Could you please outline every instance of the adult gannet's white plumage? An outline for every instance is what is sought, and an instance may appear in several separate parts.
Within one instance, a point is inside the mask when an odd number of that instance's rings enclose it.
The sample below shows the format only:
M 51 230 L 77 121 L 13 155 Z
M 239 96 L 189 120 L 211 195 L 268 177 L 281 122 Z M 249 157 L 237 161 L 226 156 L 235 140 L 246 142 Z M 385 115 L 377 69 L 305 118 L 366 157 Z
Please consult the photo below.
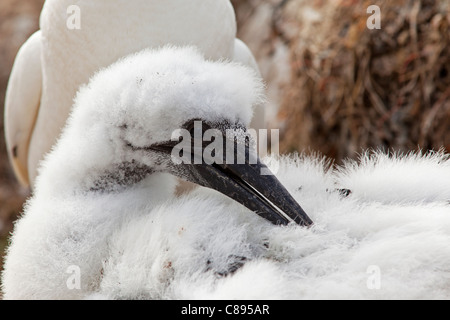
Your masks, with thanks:
M 450 298 L 450 163 L 449 156 L 442 153 L 408 156 L 375 154 L 362 155 L 360 163 L 351 162 L 335 170 L 322 158 L 295 156 L 279 159 L 278 178 L 315 222 L 311 227 L 274 225 L 252 213 L 238 202 L 250 207 L 264 208 L 258 199 L 273 192 L 272 202 L 282 204 L 289 195 L 268 185 L 260 194 L 248 202 L 232 193 L 252 195 L 252 191 L 238 189 L 251 177 L 241 173 L 248 167 L 222 166 L 176 167 L 165 154 L 172 131 L 193 119 L 202 119 L 216 128 L 246 125 L 250 122 L 252 105 L 258 104 L 261 94 L 261 84 L 257 76 L 245 67 L 222 62 L 207 62 L 192 48 L 166 48 L 161 51 L 146 51 L 122 60 L 98 74 L 78 93 L 69 122 L 56 146 L 43 163 L 33 197 L 28 201 L 23 215 L 16 225 L 8 251 L 2 281 L 5 298 L 32 298 L 225 299 L 355 299 L 374 298 L 387 299 Z M 180 198 L 173 197 L 173 175 L 194 179 L 200 184 L 227 192 L 235 201 L 207 188 L 199 188 Z M 201 180 L 215 170 L 222 170 L 217 179 Z M 79 289 L 73 282 L 79 270 Z M 228 180 L 224 179 L 229 172 L 236 173 Z
M 70 0 L 46 0 L 40 19 L 40 31 L 36 32 L 23 46 L 18 54 L 11 74 L 5 106 L 6 114 L 5 118 L 6 138 L 9 155 L 17 176 L 24 185 L 33 184 L 36 176 L 39 163 L 55 142 L 64 126 L 76 92 L 81 85 L 86 83 L 92 75 L 100 69 L 108 66 L 120 58 L 146 48 L 155 48 L 169 44 L 176 45 L 196 45 L 209 59 L 228 59 L 244 63 L 257 69 L 253 56 L 244 43 L 236 39 L 236 22 L 233 8 L 229 0 L 193 0 L 189 1 L 169 0 L 158 1 L 138 0 L 117 0 L 113 6 L 109 0 L 83 0 L 75 2 L 79 11 L 72 11 L 74 3 Z M 257 107 L 252 125 L 257 129 L 264 127 L 264 110 L 262 105 Z M 74 14 L 79 14 L 80 29 L 69 28 Z

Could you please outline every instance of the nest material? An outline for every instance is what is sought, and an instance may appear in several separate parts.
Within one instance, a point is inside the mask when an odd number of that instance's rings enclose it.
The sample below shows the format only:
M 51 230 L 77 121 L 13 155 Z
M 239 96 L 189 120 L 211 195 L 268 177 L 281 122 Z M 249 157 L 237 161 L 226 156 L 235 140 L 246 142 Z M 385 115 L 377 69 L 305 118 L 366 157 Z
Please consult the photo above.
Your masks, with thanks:
M 275 20 L 275 29 L 284 37 L 290 48 L 292 63 L 292 80 L 281 106 L 280 117 L 286 122 L 280 149 L 287 152 L 309 148 L 319 151 L 338 160 L 354 156 L 364 148 L 393 149 L 402 151 L 422 149 L 450 149 L 450 2 L 446 0 L 360 1 L 356 0 L 322 1 L 291 0 L 282 2 L 280 17 Z M 381 8 L 381 29 L 368 30 L 367 21 L 371 15 L 367 13 L 367 8 L 374 4 Z

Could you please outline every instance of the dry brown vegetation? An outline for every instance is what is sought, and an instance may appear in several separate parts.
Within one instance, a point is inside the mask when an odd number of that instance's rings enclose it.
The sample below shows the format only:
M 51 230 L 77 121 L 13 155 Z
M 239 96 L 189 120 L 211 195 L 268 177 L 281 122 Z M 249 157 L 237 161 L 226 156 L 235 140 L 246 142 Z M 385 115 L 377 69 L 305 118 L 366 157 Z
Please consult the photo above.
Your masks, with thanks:
M 278 95 L 281 106 L 277 113 L 279 127 L 283 129 L 281 141 L 282 150 L 286 152 L 308 149 L 320 152 L 338 160 L 354 156 L 363 149 L 372 148 L 391 149 L 403 151 L 422 149 L 450 149 L 450 2 L 446 0 L 397 0 L 393 1 L 373 0 L 368 1 L 358 0 L 315 1 L 299 0 L 236 0 L 235 3 L 246 11 L 245 15 L 240 15 L 242 37 L 258 50 L 265 47 L 266 60 L 268 51 L 275 58 L 281 46 L 288 50 L 289 80 L 284 82 Z M 272 14 L 266 14 L 271 27 L 264 40 L 255 38 L 253 32 L 246 32 L 246 26 L 253 24 L 252 17 L 260 15 L 260 7 L 265 5 Z M 366 23 L 369 17 L 366 9 L 374 3 L 381 8 L 381 30 L 368 30 Z M 270 85 L 271 78 L 267 77 Z

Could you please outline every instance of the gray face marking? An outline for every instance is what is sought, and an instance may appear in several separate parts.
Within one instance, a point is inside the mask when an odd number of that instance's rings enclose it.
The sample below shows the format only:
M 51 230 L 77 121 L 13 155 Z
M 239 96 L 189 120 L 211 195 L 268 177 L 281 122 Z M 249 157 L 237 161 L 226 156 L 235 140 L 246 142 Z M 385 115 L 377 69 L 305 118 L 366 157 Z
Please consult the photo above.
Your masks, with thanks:
M 90 190 L 94 192 L 116 192 L 121 190 L 124 188 L 140 182 L 153 172 L 149 167 L 139 164 L 134 161 L 130 162 L 125 162 L 115 166 L 110 170 L 105 171 L 94 183 Z

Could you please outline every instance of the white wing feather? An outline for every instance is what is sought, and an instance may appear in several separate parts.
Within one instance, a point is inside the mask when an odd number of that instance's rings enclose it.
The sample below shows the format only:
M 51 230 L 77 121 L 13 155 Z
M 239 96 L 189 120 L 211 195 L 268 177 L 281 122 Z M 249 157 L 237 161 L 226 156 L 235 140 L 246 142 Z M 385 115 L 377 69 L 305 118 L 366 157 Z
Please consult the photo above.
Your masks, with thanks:
M 21 183 L 25 186 L 29 186 L 28 169 L 28 151 L 30 139 L 33 131 L 38 111 L 39 111 L 42 86 L 41 47 L 41 34 L 39 30 L 31 36 L 23 45 L 17 54 L 11 74 L 7 90 L 5 104 L 5 129 L 8 154 L 16 175 Z

